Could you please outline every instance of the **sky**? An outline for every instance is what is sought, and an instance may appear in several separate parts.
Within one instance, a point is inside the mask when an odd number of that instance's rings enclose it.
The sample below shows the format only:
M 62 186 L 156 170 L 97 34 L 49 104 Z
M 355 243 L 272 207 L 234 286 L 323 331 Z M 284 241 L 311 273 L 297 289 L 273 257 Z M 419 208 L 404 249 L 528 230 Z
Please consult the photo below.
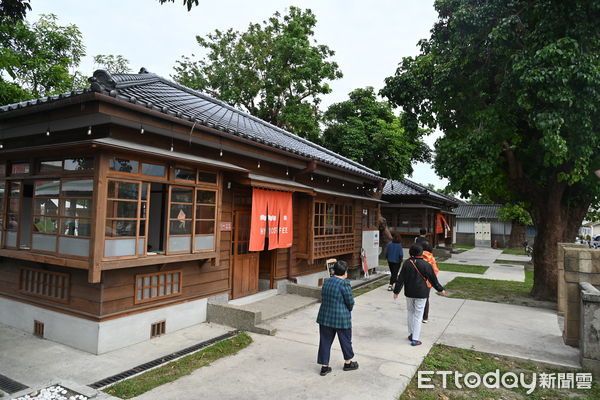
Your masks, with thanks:
M 76 24 L 82 33 L 87 55 L 78 69 L 89 77 L 97 67 L 91 58 L 98 54 L 120 54 L 129 60 L 132 70 L 136 72 L 142 67 L 166 78 L 171 78 L 176 61 L 182 56 L 203 55 L 195 39 L 196 35 L 204 36 L 216 29 L 246 30 L 249 24 L 265 20 L 277 11 L 284 13 L 291 6 L 311 9 L 318 19 L 314 40 L 329 47 L 336 52 L 332 59 L 338 63 L 345 77 L 329 83 L 333 92 L 323 97 L 322 110 L 334 103 L 346 100 L 349 93 L 356 88 L 371 86 L 377 91 L 383 87 L 385 78 L 394 74 L 401 57 L 418 55 L 418 40 L 427 38 L 437 16 L 431 0 L 298 0 L 294 2 L 287 0 L 226 0 L 212 1 L 202 0 L 189 13 L 180 0 L 162 5 L 156 0 L 32 0 L 32 9 L 27 18 L 31 23 L 42 13 L 55 13 L 61 25 Z M 414 172 L 410 179 L 424 185 L 431 184 L 440 189 L 446 186 L 447 180 L 438 178 L 430 164 L 413 164 Z M 439 133 L 425 139 L 431 147 Z

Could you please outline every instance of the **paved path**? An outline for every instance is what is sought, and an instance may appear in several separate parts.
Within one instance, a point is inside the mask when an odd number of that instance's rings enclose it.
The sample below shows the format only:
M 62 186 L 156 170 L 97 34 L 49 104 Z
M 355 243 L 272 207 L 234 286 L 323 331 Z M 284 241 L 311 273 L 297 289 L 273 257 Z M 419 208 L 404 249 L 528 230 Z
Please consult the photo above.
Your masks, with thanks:
M 397 399 L 434 343 L 442 343 L 465 348 L 526 358 L 573 367 L 578 367 L 578 350 L 563 344 L 555 312 L 544 309 L 447 298 L 431 294 L 430 323 L 423 326 L 422 346 L 411 347 L 406 337 L 406 305 L 403 295 L 395 302 L 385 285 L 357 298 L 353 316 L 353 339 L 356 358 L 360 365 L 358 371 L 344 372 L 341 368 L 343 360 L 338 343 L 333 345 L 331 366 L 335 369 L 326 377 L 319 376 L 316 361 L 318 341 L 318 327 L 315 321 L 318 310 L 318 303 L 274 321 L 272 325 L 278 330 L 276 336 L 252 335 L 254 343 L 236 355 L 222 359 L 172 383 L 161 386 L 143 395 L 137 399 L 194 399 L 198 398 L 221 399 L 322 399 L 330 397 L 345 399 Z M 37 340 L 26 334 L 7 340 L 6 335 L 19 335 L 17 330 L 2 328 L 0 332 L 0 353 L 4 362 L 6 351 L 10 356 L 9 363 L 0 362 L 0 373 L 29 384 L 52 381 L 69 364 L 80 371 L 70 371 L 68 379 L 85 384 L 112 374 L 113 362 L 104 361 L 121 358 L 124 371 L 131 362 L 126 356 L 142 357 L 130 347 L 123 353 L 115 352 L 99 356 L 91 356 L 64 346 Z M 492 249 L 475 249 L 456 256 L 473 264 L 496 266 L 491 265 L 500 252 Z M 513 280 L 523 280 L 523 269 L 516 267 L 511 267 Z M 444 283 L 461 274 L 442 271 L 439 278 Z M 52 349 L 49 360 L 36 352 L 43 351 L 44 344 Z M 146 348 L 148 359 L 157 358 L 149 344 Z M 177 340 L 175 335 L 162 337 L 166 344 Z M 203 324 L 219 333 L 226 328 Z M 30 341 L 37 341 L 37 348 L 28 348 Z M 78 364 L 77 358 L 89 360 Z

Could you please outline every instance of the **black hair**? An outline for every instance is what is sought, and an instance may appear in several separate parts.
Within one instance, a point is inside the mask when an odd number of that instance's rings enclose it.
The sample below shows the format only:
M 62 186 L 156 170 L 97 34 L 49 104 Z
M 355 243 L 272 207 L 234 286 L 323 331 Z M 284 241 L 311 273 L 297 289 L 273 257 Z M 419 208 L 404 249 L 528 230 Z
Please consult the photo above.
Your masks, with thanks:
M 422 241 L 420 244 L 425 252 L 426 251 L 427 251 L 431 253 L 433 250 L 430 243 L 427 241 Z
M 400 233 L 395 231 L 393 233 L 392 231 L 392 236 L 393 240 L 391 240 L 395 243 L 400 243 L 402 242 L 402 238 Z
M 421 228 L 420 231 L 420 235 L 425 235 L 427 232 L 428 231 L 424 228 Z
M 419 244 L 414 244 L 410 246 L 409 252 L 410 256 L 414 256 L 413 257 L 417 256 L 421 256 L 423 252 L 423 247 Z
M 348 266 L 347 262 L 340 260 L 335 263 L 333 267 L 334 275 L 338 276 L 342 276 L 347 272 Z

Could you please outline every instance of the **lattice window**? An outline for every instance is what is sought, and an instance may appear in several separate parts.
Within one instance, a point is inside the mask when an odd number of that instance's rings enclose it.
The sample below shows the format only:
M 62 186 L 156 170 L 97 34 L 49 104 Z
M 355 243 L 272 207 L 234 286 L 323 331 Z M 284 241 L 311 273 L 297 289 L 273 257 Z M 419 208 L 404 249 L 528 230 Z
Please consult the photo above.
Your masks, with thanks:
M 315 202 L 314 223 L 314 241 L 313 254 L 315 258 L 322 258 L 342 254 L 351 253 L 354 249 L 353 216 L 353 206 L 335 203 Z
M 70 279 L 69 274 L 57 272 L 40 270 L 29 268 L 22 268 L 20 272 L 20 290 L 22 293 L 35 296 L 62 302 L 68 302 L 69 296 Z
M 166 272 L 162 272 L 138 275 L 136 275 L 135 300 L 136 304 L 177 296 L 181 295 L 182 287 L 182 271 L 168 271 Z

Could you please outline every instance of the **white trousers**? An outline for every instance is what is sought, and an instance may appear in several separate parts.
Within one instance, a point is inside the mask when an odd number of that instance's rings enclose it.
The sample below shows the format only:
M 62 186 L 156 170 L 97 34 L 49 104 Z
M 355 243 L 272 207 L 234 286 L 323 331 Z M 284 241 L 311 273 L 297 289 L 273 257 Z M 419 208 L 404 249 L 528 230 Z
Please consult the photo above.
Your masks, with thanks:
M 427 299 L 425 298 L 414 298 L 406 297 L 407 305 L 407 313 L 408 331 L 409 335 L 412 334 L 412 340 L 419 340 L 420 336 L 423 315 Z

